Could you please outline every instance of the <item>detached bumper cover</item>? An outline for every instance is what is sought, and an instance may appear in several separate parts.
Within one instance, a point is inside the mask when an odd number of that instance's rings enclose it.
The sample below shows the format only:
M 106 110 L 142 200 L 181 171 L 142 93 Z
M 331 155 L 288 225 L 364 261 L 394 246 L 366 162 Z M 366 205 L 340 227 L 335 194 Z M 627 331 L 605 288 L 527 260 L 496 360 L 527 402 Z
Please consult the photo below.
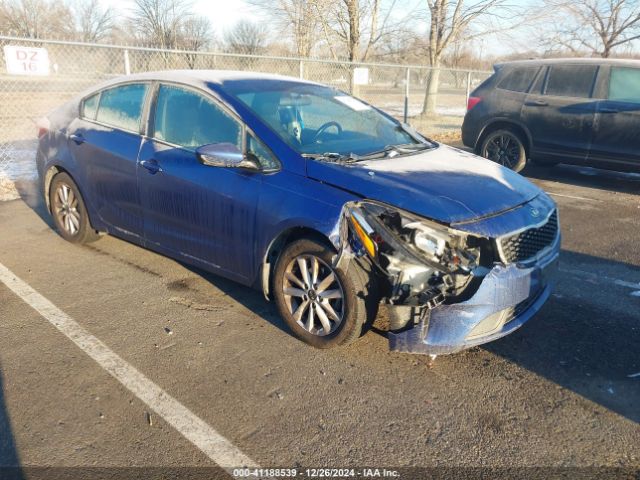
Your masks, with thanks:
M 438 355 L 453 353 L 477 345 L 483 344 L 505 336 L 516 330 L 538 312 L 551 294 L 559 255 L 558 249 L 554 249 L 546 258 L 540 260 L 536 265 L 526 268 L 519 267 L 515 264 L 504 266 L 495 266 L 484 278 L 478 290 L 473 297 L 466 301 L 457 304 L 441 305 L 429 311 L 426 317 L 411 328 L 401 332 L 389 332 L 389 346 L 392 351 Z

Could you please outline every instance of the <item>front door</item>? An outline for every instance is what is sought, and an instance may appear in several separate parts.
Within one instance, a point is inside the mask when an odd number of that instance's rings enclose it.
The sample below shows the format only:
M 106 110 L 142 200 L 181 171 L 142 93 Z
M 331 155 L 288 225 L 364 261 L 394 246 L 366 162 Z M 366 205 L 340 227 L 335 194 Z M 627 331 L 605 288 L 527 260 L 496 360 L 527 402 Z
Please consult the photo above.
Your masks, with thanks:
M 535 88 L 527 95 L 522 111 L 522 118 L 531 133 L 532 141 L 532 157 L 563 157 L 580 163 L 586 159 L 589 150 L 595 115 L 595 101 L 591 98 L 598 66 L 573 64 L 565 65 L 558 64 L 550 66 L 545 79 L 541 79 L 539 88 Z
M 612 167 L 629 167 L 636 169 L 640 167 L 640 68 L 620 67 L 611 67 L 606 84 L 606 99 L 598 102 L 597 119 L 593 142 L 589 158 L 590 162 L 608 164 Z
M 254 242 L 256 209 L 262 181 L 262 174 L 232 168 L 208 166 L 198 160 L 195 150 L 202 145 L 225 142 L 235 144 L 242 149 L 243 127 L 212 98 L 186 87 L 161 84 L 158 89 L 155 110 L 151 112 L 149 137 L 143 143 L 139 157 L 138 176 L 144 219 L 145 242 L 148 246 L 173 256 L 177 256 L 212 269 L 223 269 L 226 274 L 239 280 L 245 280 L 252 276 L 255 263 Z

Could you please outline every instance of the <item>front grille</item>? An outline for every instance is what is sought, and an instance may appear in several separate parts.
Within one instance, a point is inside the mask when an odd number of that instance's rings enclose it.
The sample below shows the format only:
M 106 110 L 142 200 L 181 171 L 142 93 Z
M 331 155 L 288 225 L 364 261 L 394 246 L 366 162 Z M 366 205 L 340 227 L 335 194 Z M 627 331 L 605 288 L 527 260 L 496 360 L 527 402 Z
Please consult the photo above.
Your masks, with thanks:
M 529 229 L 510 236 L 499 238 L 502 261 L 507 263 L 523 262 L 532 258 L 549 246 L 553 244 L 558 234 L 558 219 L 557 210 L 554 210 L 546 223 L 539 227 Z

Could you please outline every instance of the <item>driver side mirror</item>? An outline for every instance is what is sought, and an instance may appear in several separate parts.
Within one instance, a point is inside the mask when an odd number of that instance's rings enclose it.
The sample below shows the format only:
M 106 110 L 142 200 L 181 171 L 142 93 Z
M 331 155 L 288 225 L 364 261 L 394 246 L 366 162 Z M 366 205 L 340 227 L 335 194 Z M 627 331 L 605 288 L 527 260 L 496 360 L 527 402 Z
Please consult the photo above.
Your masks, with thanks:
M 245 155 L 236 145 L 229 143 L 217 143 L 201 146 L 196 150 L 196 154 L 199 160 L 205 165 L 215 167 L 237 168 L 256 171 L 261 169 L 260 165 L 254 157 Z

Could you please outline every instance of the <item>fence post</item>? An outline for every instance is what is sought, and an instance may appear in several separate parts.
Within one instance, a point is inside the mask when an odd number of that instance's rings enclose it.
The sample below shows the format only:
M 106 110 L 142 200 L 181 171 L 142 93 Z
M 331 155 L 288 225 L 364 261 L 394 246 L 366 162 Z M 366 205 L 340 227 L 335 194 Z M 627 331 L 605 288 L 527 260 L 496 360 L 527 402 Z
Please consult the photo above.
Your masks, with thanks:
M 471 89 L 471 71 L 469 71 L 467 72 L 466 91 L 466 100 L 465 107 L 468 103 L 469 97 L 470 97 Z
M 130 75 L 130 66 L 129 53 L 127 49 L 125 49 L 124 52 L 124 65 L 125 75 Z
M 299 60 L 299 77 L 300 79 L 304 79 L 304 64 L 303 60 Z
M 352 64 L 354 63 L 350 63 L 349 72 L 349 85 L 350 89 L 349 93 L 353 96 L 357 96 L 357 86 L 355 82 L 355 65 Z
M 405 85 L 404 106 L 404 123 L 407 123 L 408 119 L 409 98 L 410 78 L 410 69 L 408 66 L 406 69 Z

